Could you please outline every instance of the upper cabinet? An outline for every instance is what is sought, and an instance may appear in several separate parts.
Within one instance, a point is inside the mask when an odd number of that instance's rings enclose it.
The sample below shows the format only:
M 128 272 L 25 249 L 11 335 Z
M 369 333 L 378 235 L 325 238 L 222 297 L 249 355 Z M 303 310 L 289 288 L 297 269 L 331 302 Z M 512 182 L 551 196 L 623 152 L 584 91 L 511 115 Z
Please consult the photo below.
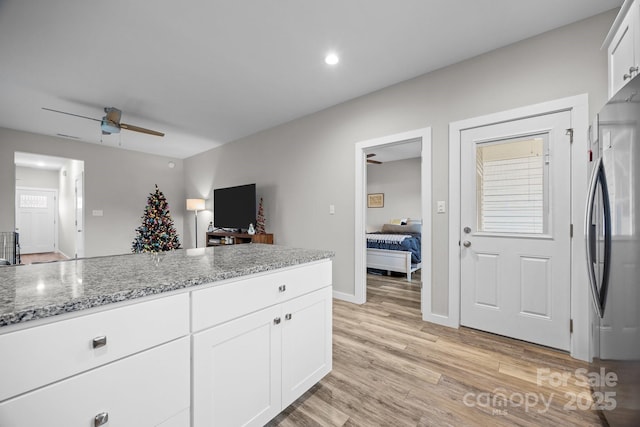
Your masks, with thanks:
M 640 57 L 640 0 L 625 0 L 615 21 L 604 42 L 603 48 L 607 47 L 608 59 L 608 73 L 609 77 L 608 92 L 609 98 L 611 97 L 629 81 L 639 73 Z

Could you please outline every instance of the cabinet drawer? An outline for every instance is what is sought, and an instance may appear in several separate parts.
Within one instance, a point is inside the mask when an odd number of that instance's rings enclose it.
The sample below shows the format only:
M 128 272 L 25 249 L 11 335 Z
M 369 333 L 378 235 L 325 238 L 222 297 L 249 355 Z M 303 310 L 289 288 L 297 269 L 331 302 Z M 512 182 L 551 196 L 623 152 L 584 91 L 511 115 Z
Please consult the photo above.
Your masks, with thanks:
M 2 360 L 0 367 L 0 401 L 101 365 L 189 334 L 189 295 L 185 293 L 94 313 L 18 331 L 0 335 L 0 352 Z M 101 346 L 97 343 L 94 349 L 94 340 L 106 336 L 106 344 Z
M 240 280 L 202 290 L 194 291 L 192 295 L 192 325 L 193 331 L 201 330 L 258 310 L 290 299 L 330 285 L 332 280 L 331 260 L 303 265 L 291 269 Z
M 0 404 L 0 425 L 5 427 L 42 426 L 64 427 L 73 426 L 93 426 L 97 414 L 107 413 L 109 420 L 104 426 L 145 426 L 175 425 L 180 418 L 185 419 L 184 410 L 190 406 L 190 365 L 189 361 L 190 341 L 188 336 L 178 340 L 124 359 L 4 402 Z

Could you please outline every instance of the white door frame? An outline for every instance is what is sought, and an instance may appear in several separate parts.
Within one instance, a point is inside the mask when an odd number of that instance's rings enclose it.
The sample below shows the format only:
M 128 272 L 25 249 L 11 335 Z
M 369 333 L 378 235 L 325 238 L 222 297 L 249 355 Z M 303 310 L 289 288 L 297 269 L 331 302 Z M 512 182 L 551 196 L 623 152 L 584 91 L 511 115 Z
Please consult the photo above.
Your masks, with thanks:
M 431 296 L 432 259 L 431 252 L 432 231 L 431 210 L 431 127 L 419 129 L 359 142 L 355 144 L 355 250 L 354 254 L 355 266 L 355 273 L 354 296 L 334 292 L 334 297 L 359 304 L 366 302 L 366 226 L 366 214 L 367 204 L 366 185 L 367 181 L 366 168 L 366 155 L 365 151 L 374 147 L 398 143 L 405 141 L 420 139 L 422 143 L 421 152 L 421 193 L 422 215 L 422 236 L 421 240 L 422 270 L 427 272 L 422 277 L 421 300 L 425 301 L 424 295 Z M 423 320 L 427 314 L 428 307 L 422 307 Z
M 83 258 L 85 253 L 85 236 L 84 232 L 85 226 L 85 209 L 84 207 L 85 203 L 84 180 L 84 171 L 82 171 L 74 177 L 74 205 L 75 215 L 74 213 L 75 225 L 74 230 L 75 258 Z M 78 181 L 80 181 L 82 194 L 78 198 Z M 78 199 L 81 199 L 81 206 L 78 208 Z M 78 230 L 78 220 L 80 220 L 80 230 Z M 80 210 L 80 218 L 78 216 L 78 210 Z
M 587 94 L 574 96 L 487 115 L 450 123 L 449 128 L 449 292 L 448 316 L 440 317 L 439 323 L 456 328 L 460 326 L 460 207 L 461 184 L 460 175 L 461 132 L 468 129 L 560 111 L 571 111 L 571 125 L 573 129 L 573 143 L 571 147 L 572 168 L 571 185 L 571 221 L 574 233 L 571 243 L 571 317 L 573 321 L 573 333 L 571 337 L 571 357 L 583 360 L 589 360 L 590 333 L 589 327 L 590 311 L 589 290 L 587 286 L 585 251 L 585 243 L 583 229 L 588 178 L 588 152 L 589 148 L 588 137 L 589 115 Z

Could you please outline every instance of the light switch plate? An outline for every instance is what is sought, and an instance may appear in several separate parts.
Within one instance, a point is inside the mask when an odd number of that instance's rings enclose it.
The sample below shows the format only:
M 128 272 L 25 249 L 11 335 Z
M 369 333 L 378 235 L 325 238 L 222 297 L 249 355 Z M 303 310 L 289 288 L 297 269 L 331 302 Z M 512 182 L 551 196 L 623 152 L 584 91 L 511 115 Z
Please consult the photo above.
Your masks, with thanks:
M 330 206 L 329 204 L 329 214 L 333 215 L 334 213 L 335 215 L 335 205 L 331 204 Z
M 101 216 L 99 217 L 103 216 L 103 210 L 93 210 L 92 212 L 92 216 Z

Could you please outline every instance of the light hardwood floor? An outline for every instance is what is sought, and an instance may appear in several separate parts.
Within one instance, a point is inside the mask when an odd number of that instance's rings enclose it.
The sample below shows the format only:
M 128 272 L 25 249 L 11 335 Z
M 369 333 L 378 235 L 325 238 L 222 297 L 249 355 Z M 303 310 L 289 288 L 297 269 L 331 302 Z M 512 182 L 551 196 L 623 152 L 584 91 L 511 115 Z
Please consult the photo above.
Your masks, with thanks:
M 21 255 L 21 264 L 28 264 L 64 260 L 69 259 L 65 257 L 65 256 L 58 252 L 50 252 L 46 253 L 26 254 Z
M 368 280 L 368 302 L 362 306 L 334 300 L 333 321 L 333 371 L 271 422 L 269 426 L 569 426 L 601 426 L 596 412 L 578 409 L 579 404 L 584 406 L 589 393 L 587 388 L 576 386 L 575 369 L 588 368 L 587 364 L 573 359 L 563 352 L 466 328 L 452 329 L 421 321 L 418 276 L 411 285 L 403 279 L 369 275 Z M 548 369 L 549 374 L 568 374 L 567 384 L 555 385 L 545 377 L 538 386 L 538 369 Z

